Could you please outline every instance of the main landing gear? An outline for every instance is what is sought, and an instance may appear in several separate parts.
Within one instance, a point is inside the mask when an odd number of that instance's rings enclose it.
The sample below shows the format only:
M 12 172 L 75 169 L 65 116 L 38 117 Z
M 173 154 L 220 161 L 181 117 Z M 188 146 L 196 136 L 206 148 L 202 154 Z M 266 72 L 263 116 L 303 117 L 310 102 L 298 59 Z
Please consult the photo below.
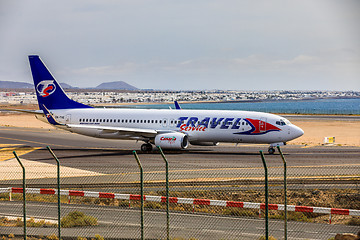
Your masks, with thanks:
M 268 148 L 268 153 L 272 155 L 273 154 L 275 153 L 275 148 L 271 147 Z
M 141 151 L 144 152 L 151 152 L 153 147 L 152 146 L 150 143 L 145 143 L 141 145 Z

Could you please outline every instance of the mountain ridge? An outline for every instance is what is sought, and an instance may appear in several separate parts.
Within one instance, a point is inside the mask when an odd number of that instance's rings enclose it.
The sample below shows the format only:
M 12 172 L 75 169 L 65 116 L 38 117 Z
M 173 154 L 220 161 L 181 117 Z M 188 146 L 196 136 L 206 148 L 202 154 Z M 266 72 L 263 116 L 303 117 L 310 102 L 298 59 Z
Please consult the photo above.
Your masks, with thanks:
M 62 88 L 67 89 L 95 89 L 102 90 L 100 89 L 107 90 L 111 89 L 118 90 L 129 90 L 134 91 L 139 89 L 123 81 L 114 81 L 112 82 L 106 82 L 102 83 L 95 87 L 89 87 L 81 88 L 72 86 L 66 83 L 59 83 Z M 0 81 L 0 88 L 7 89 L 22 89 L 32 88 L 35 86 L 32 84 L 23 82 L 11 81 Z

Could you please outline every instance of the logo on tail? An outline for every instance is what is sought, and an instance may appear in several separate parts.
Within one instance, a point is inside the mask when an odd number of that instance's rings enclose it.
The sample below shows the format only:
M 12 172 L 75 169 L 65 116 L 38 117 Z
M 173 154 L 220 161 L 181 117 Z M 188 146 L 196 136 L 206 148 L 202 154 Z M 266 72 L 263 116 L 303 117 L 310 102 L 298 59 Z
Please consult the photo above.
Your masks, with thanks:
M 54 80 L 43 80 L 37 85 L 36 89 L 40 96 L 43 97 L 47 97 L 53 93 L 54 93 L 56 89 L 56 85 L 54 84 Z

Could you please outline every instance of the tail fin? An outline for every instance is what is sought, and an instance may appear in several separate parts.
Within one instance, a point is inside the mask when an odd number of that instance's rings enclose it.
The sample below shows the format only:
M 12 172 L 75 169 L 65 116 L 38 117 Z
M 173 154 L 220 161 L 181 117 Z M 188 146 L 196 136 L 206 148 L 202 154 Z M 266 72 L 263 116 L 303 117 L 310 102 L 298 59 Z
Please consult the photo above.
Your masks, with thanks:
M 66 95 L 64 91 L 55 79 L 51 74 L 42 61 L 39 56 L 35 55 L 30 55 L 29 58 L 30 65 L 39 106 L 40 109 L 44 111 L 44 107 L 48 109 L 61 109 L 84 108 L 92 108 L 89 106 L 72 100 Z

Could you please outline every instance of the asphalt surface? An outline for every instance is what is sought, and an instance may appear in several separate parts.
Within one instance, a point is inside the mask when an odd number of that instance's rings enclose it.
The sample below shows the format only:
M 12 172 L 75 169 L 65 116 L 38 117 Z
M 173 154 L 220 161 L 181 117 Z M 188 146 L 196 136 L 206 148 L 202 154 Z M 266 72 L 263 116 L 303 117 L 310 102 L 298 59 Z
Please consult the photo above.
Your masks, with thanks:
M 12 145 L 20 148 L 24 146 L 42 148 L 20 156 L 26 160 L 45 163 L 55 167 L 55 162 L 45 146 L 50 146 L 58 157 L 62 166 L 94 172 L 94 176 L 74 176 L 61 179 L 61 185 L 81 190 L 104 191 L 134 193 L 138 194 L 139 188 L 131 185 L 139 181 L 139 170 L 133 155 L 133 150 L 137 151 L 142 162 L 147 183 L 161 182 L 165 178 L 164 163 L 158 151 L 148 154 L 139 152 L 141 144 L 133 141 L 97 139 L 57 130 L 0 127 L 0 144 Z M 171 186 L 172 191 L 196 190 L 231 191 L 251 189 L 263 189 L 263 167 L 259 151 L 264 151 L 271 180 L 282 179 L 282 161 L 278 153 L 271 155 L 267 154 L 267 145 L 249 145 L 221 144 L 216 147 L 206 147 L 192 146 L 182 151 L 164 151 L 169 161 Z M 309 147 L 288 145 L 281 148 L 287 160 L 289 187 L 293 189 L 343 188 L 360 189 L 359 177 L 360 169 L 360 147 L 325 146 Z M 241 217 L 229 217 L 200 214 L 186 214 L 173 211 L 171 218 L 173 236 L 186 238 L 211 239 L 256 239 L 264 234 L 264 220 Z M 77 209 L 98 217 L 100 225 L 96 227 L 63 230 L 63 235 L 93 237 L 95 233 L 107 237 L 124 238 L 137 238 L 139 233 L 139 210 L 135 209 L 77 205 L 63 205 L 63 215 L 72 210 Z M 340 225 L 335 225 L 289 222 L 289 239 L 327 239 L 341 232 L 356 232 L 359 228 Z M 158 211 L 145 211 L 146 238 L 165 238 L 165 213 Z M 56 219 L 56 205 L 41 203 L 30 203 L 29 216 Z M 0 215 L 22 215 L 20 202 L 0 202 Z M 55 179 L 39 178 L 26 180 L 30 187 L 54 187 Z M 271 235 L 280 238 L 283 234 L 283 226 L 281 221 L 271 220 Z M 0 182 L 1 187 L 21 185 L 21 179 L 10 179 Z M 47 235 L 47 232 L 57 233 L 54 229 L 39 229 L 31 228 L 28 233 Z M 0 233 L 22 233 L 22 228 L 0 227 Z M 165 185 L 147 185 L 146 192 L 163 190 Z M 353 178 L 352 183 L 332 182 L 335 178 Z M 300 184 L 290 181 L 300 179 L 308 179 L 307 183 Z M 329 178 L 328 182 L 317 182 L 317 179 Z M 205 183 L 208 181 L 220 183 L 216 186 Z M 282 188 L 277 184 L 273 184 L 270 188 Z M 229 185 L 223 181 L 238 181 Z M 47 169 L 39 169 L 39 175 Z
M 264 219 L 260 218 L 236 217 L 228 217 L 213 215 L 206 215 L 197 213 L 187 214 L 176 212 L 171 213 L 170 229 L 170 235 L 179 238 L 190 239 L 188 238 L 203 239 L 257 239 L 265 234 Z M 75 210 L 81 211 L 88 215 L 97 217 L 99 226 L 93 227 L 80 227 L 67 229 L 63 227 L 62 232 L 62 237 L 71 236 L 94 237 L 96 233 L 106 238 L 127 238 L 129 239 L 140 238 L 139 231 L 139 209 L 134 209 L 96 206 L 72 205 L 62 205 L 62 212 L 63 215 Z M 355 226 L 318 224 L 299 222 L 289 222 L 288 223 L 288 239 L 328 239 L 335 236 L 336 233 L 355 232 L 359 228 Z M 146 210 L 144 214 L 144 234 L 146 239 L 155 239 L 166 238 L 166 213 L 159 211 L 150 211 Z M 28 203 L 27 214 L 39 219 L 48 219 L 57 220 L 57 205 L 46 203 Z M 21 215 L 22 202 L 0 202 L 0 215 Z M 283 236 L 283 221 L 275 220 L 270 220 L 269 224 L 270 234 L 280 240 Z M 28 235 L 45 235 L 57 234 L 57 228 L 28 228 Z M 0 233 L 5 234 L 13 233 L 18 234 L 22 234 L 22 228 L 8 227 L 0 227 Z

